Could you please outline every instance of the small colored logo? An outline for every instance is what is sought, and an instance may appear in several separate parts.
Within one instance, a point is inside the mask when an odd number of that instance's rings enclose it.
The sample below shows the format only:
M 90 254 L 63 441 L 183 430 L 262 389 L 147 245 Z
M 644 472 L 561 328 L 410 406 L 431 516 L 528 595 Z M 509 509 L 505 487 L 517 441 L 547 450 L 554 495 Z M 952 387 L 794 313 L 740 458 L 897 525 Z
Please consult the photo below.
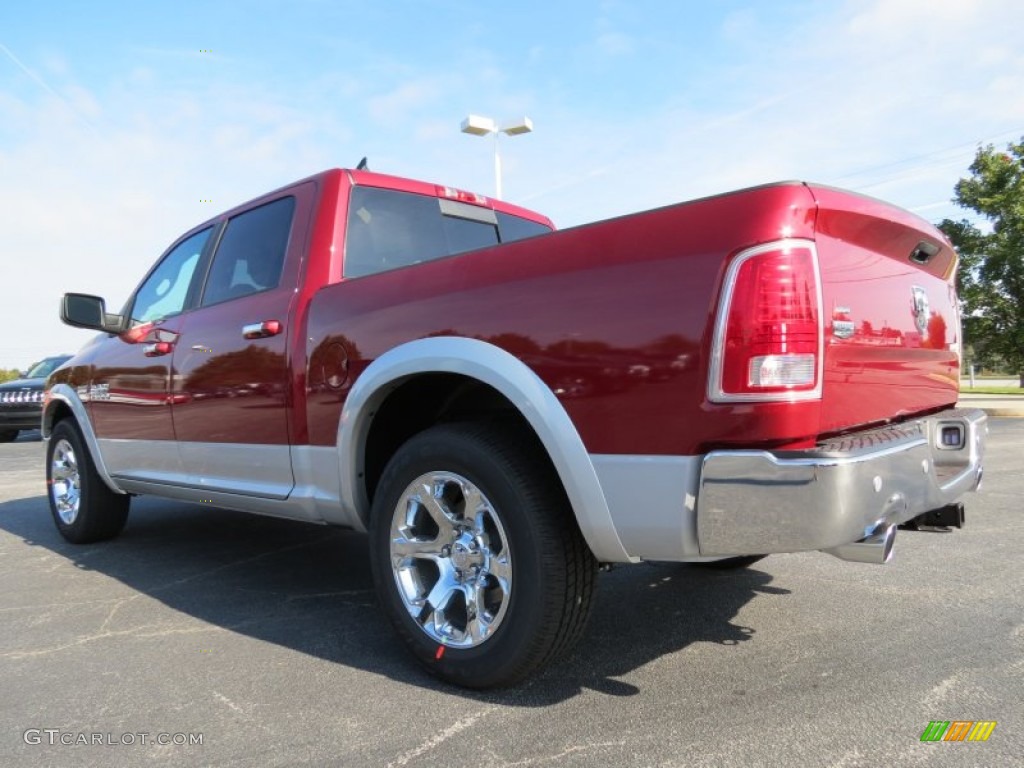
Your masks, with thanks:
M 997 721 L 931 721 L 921 735 L 920 741 L 926 742 L 947 741 L 987 741 L 997 725 Z

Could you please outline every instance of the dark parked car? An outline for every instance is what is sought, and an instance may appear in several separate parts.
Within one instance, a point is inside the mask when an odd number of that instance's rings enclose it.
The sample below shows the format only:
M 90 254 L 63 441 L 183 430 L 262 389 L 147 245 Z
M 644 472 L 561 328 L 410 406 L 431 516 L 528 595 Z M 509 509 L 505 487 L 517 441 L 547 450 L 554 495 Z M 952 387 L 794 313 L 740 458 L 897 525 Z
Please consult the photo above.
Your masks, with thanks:
M 17 436 L 19 431 L 40 429 L 44 384 L 49 374 L 69 359 L 71 355 L 61 355 L 46 358 L 36 363 L 19 379 L 0 384 L 0 442 L 12 442 Z

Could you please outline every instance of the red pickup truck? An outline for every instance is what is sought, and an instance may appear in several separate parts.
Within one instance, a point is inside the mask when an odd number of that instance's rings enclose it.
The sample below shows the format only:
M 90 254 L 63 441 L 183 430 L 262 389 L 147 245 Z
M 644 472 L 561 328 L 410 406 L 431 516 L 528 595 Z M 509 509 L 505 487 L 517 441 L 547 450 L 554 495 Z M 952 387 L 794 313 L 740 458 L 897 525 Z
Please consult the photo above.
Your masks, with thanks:
M 884 563 L 890 558 L 896 528 L 963 523 L 962 495 L 980 485 L 986 428 L 983 412 L 957 410 L 961 336 L 953 278 L 958 258 L 940 231 L 909 213 L 849 192 L 797 182 L 773 184 L 556 232 L 536 213 L 460 190 L 358 170 L 330 170 L 246 203 L 183 234 L 158 261 L 117 315 L 99 297 L 67 293 L 60 312 L 65 323 L 102 332 L 48 380 L 43 419 L 49 500 L 57 527 L 73 543 L 115 537 L 125 525 L 131 495 L 148 494 L 367 531 L 380 602 L 413 653 L 436 674 L 458 684 L 481 687 L 514 683 L 568 649 L 584 630 L 599 565 L 654 560 L 744 566 L 769 553 L 821 550 L 852 561 Z

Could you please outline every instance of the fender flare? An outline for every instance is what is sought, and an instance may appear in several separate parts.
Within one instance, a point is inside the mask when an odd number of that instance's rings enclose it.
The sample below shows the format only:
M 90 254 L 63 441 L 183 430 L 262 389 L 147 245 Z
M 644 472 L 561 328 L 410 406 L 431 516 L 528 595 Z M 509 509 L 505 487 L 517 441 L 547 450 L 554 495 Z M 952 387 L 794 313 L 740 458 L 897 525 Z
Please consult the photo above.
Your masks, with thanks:
M 522 361 L 498 347 L 483 341 L 460 337 L 433 337 L 405 343 L 388 351 L 372 362 L 356 380 L 345 402 L 339 425 L 337 438 L 341 476 L 341 503 L 364 523 L 368 520 L 370 505 L 364 482 L 365 446 L 375 412 L 391 392 L 411 377 L 427 373 L 449 373 L 463 375 L 489 385 L 506 397 L 528 422 L 543 445 L 563 485 L 584 538 L 597 559 L 603 562 L 624 562 L 637 560 L 629 556 L 619 537 L 592 461 L 580 436 L 565 409 L 548 386 Z
M 52 430 L 52 423 L 54 411 L 54 402 L 61 402 L 68 406 L 77 422 L 91 456 L 96 471 L 107 486 L 113 491 L 119 494 L 126 494 L 114 481 L 109 474 L 104 462 L 94 430 L 86 408 L 77 391 L 68 384 L 58 383 L 49 390 L 47 403 L 42 418 L 41 432 L 44 440 L 48 440 Z

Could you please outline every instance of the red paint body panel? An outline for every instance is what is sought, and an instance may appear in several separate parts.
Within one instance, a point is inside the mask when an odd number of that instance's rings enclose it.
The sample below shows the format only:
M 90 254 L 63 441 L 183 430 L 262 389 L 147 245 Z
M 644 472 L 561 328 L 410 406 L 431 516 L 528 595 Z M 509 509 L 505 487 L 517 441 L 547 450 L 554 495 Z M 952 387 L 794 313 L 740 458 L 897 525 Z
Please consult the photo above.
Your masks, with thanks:
M 113 336 L 93 348 L 99 364 L 93 382 L 121 382 L 156 395 L 161 406 L 93 404 L 98 435 L 172 439 L 170 411 L 174 411 L 178 439 L 266 444 L 334 445 L 344 399 L 361 372 L 376 358 L 403 342 L 447 334 L 486 340 L 523 360 L 558 395 L 591 453 L 690 456 L 723 447 L 802 447 L 818 437 L 949 405 L 957 398 L 959 325 L 951 282 L 956 257 L 940 232 L 916 217 L 871 199 L 791 181 L 681 204 L 353 279 L 342 279 L 348 199 L 354 183 L 434 196 L 438 186 L 369 172 L 336 170 L 321 173 L 221 215 L 217 222 L 306 184 L 311 190 L 297 215 L 281 289 L 186 313 L 164 322 L 184 334 L 174 354 L 173 386 L 168 392 L 169 360 L 144 358 L 140 347 Z M 727 266 L 745 248 L 786 238 L 815 240 L 823 283 L 825 354 L 823 398 L 801 402 L 709 403 L 706 396 L 712 331 Z M 241 325 L 264 320 L 283 321 L 282 334 L 253 342 L 241 339 Z M 547 218 L 483 197 L 481 205 L 548 224 Z M 921 241 L 939 248 L 925 266 L 914 265 L 908 257 Z M 930 306 L 924 332 L 918 328 L 914 291 L 925 293 Z M 261 383 L 244 397 L 230 397 L 228 382 Z M 201 387 L 187 381 L 215 367 L 221 372 Z M 193 343 L 215 349 L 212 358 L 191 353 Z M 835 333 L 837 320 L 855 327 L 844 339 Z
M 788 237 L 812 237 L 815 211 L 813 199 L 804 185 L 785 183 L 643 213 L 339 283 L 316 294 L 310 311 L 309 338 L 344 344 L 349 360 L 349 380 L 339 391 L 313 394 L 308 404 L 309 433 L 312 444 L 333 445 L 346 388 L 372 360 L 400 343 L 433 335 L 458 335 L 486 340 L 522 359 L 559 395 L 589 450 L 594 453 L 689 454 L 710 445 L 790 442 L 817 434 L 819 404 L 711 405 L 704 401 L 710 324 L 727 259 L 742 246 Z
M 301 330 L 292 327 L 298 301 L 295 286 L 309 281 L 304 276 L 308 234 L 316 202 L 317 183 L 309 180 L 254 202 L 249 208 L 291 195 L 296 201 L 291 234 L 278 287 L 205 307 L 198 307 L 184 314 L 183 330 L 175 348 L 172 413 L 175 435 L 179 441 L 263 444 L 288 444 L 290 408 L 289 385 L 292 369 L 305 367 Z M 242 335 L 243 326 L 273 320 L 283 325 L 283 332 L 266 338 L 248 339 Z M 292 349 L 299 349 L 299 359 L 289 363 Z
M 90 397 L 88 402 L 96 435 L 103 438 L 160 440 L 174 440 L 174 435 L 169 396 L 172 356 L 146 357 L 144 351 L 146 346 L 159 340 L 175 339 L 182 325 L 183 315 L 167 319 L 159 328 L 150 328 L 146 334 L 127 334 L 105 337 L 96 343 L 93 357 L 95 364 L 91 372 L 91 384 L 94 391 L 106 388 L 108 398 Z

